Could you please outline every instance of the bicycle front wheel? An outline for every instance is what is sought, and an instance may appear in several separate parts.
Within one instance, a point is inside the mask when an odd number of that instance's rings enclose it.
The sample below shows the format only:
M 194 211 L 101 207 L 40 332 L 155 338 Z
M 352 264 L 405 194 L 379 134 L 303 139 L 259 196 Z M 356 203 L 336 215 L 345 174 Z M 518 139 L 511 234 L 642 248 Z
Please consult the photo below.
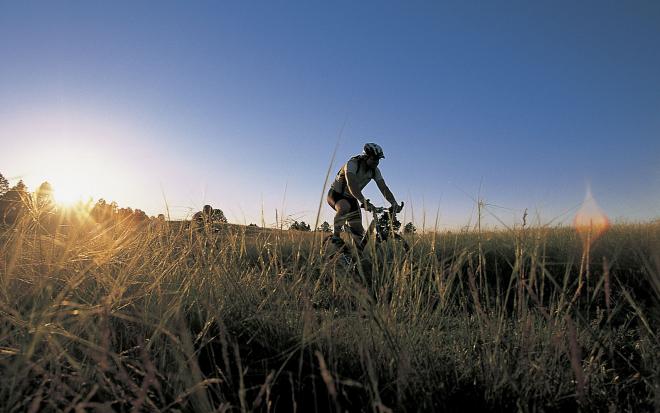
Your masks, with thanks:
M 409 253 L 410 249 L 408 242 L 399 234 L 394 234 L 394 236 L 393 240 L 395 245 L 399 245 L 399 247 L 403 249 L 405 253 Z

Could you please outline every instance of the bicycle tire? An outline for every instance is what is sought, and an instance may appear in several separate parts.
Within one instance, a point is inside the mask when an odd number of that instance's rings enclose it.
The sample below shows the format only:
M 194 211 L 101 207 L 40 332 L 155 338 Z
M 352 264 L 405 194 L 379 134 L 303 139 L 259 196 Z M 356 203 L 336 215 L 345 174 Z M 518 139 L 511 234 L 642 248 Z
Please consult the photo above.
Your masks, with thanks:
M 411 250 L 410 249 L 408 242 L 399 234 L 395 233 L 393 239 L 398 242 L 400 242 L 405 252 L 407 253 Z

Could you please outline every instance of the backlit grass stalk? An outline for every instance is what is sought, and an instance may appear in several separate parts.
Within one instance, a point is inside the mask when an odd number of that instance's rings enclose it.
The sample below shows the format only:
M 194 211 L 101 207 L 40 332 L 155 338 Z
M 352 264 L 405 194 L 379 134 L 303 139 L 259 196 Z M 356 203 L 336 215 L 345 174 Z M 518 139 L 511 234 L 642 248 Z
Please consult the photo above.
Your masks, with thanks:
M 520 231 L 417 235 L 410 239 L 413 250 L 407 257 L 395 248 L 390 259 L 377 258 L 370 279 L 356 279 L 327 264 L 311 241 L 315 234 L 263 230 L 250 235 L 246 229 L 228 225 L 216 233 L 194 235 L 184 223 L 149 223 L 138 227 L 121 222 L 100 224 L 82 219 L 52 231 L 27 219 L 10 228 L 0 227 L 0 404 L 19 410 L 144 409 L 153 411 L 230 409 L 248 411 L 279 407 L 280 411 L 310 411 L 321 405 L 346 410 L 359 404 L 367 409 L 391 411 L 456 407 L 472 401 L 482 408 L 549 410 L 582 406 L 586 409 L 651 410 L 657 397 L 658 370 L 657 306 L 659 294 L 657 244 L 659 226 L 613 228 L 585 255 L 574 232 L 558 229 L 526 228 Z M 595 294 L 575 296 L 575 277 L 586 272 L 590 261 L 603 262 L 603 276 L 583 277 Z M 606 322 L 589 308 L 600 299 L 609 312 Z M 633 251 L 646 259 L 633 260 L 615 251 Z

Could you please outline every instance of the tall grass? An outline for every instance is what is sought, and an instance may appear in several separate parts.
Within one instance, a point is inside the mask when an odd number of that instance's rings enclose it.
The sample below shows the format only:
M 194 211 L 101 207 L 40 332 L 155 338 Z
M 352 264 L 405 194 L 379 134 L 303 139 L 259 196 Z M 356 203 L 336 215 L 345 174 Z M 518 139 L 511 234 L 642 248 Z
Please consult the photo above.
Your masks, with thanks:
M 323 411 L 440 411 L 476 408 L 495 411 L 602 410 L 626 411 L 657 410 L 660 405 L 660 347 L 657 333 L 660 292 L 660 224 L 617 225 L 585 251 L 579 237 L 569 228 L 526 228 L 513 231 L 428 234 L 410 237 L 411 254 L 396 250 L 386 262 L 374 256 L 372 265 L 357 275 L 343 272 L 320 249 L 319 234 L 228 226 L 217 232 L 196 235 L 183 223 L 154 222 L 139 226 L 118 222 L 98 224 L 85 219 L 68 219 L 65 224 L 42 225 L 27 215 L 18 224 L 0 228 L 0 405 L 4 411 Z

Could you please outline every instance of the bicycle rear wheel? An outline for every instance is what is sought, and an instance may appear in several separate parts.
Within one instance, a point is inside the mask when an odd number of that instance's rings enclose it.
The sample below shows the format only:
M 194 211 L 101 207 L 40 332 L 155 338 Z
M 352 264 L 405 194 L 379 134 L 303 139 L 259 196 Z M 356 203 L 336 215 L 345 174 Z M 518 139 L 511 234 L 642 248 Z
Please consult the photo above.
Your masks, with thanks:
M 394 234 L 386 239 L 376 237 L 375 242 L 371 243 L 365 250 L 366 254 L 361 266 L 363 270 L 364 281 L 368 287 L 371 294 L 378 301 L 389 301 L 393 285 L 393 281 L 396 276 L 401 273 L 406 264 L 410 249 L 406 240 L 398 234 Z

